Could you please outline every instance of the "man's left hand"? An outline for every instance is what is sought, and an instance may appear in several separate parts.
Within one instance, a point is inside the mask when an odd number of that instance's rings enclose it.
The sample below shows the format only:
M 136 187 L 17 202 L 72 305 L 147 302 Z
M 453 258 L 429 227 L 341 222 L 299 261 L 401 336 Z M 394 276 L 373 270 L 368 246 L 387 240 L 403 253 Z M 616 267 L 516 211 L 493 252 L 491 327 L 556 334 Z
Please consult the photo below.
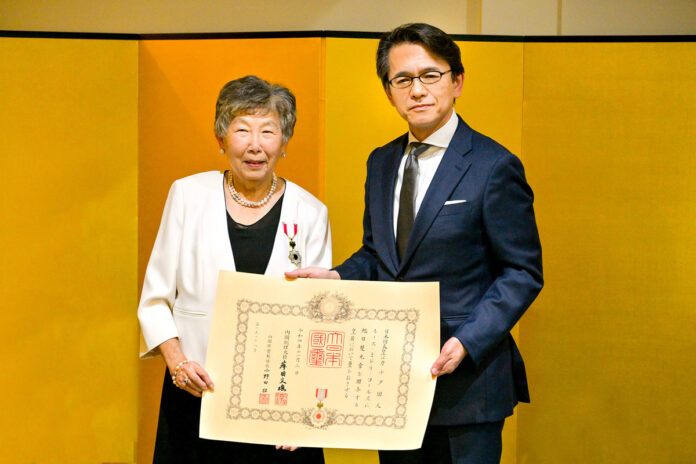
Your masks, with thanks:
M 434 377 L 438 377 L 442 375 L 451 373 L 456 369 L 467 353 L 461 342 L 455 337 L 451 337 L 443 346 L 439 356 L 431 367 L 431 373 Z

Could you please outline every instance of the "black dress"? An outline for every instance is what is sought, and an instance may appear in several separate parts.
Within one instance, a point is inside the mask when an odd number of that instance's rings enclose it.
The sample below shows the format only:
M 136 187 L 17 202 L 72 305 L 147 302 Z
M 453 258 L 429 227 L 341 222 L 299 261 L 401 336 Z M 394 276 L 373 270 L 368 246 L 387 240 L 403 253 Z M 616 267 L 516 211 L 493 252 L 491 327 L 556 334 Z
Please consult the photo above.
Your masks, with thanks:
M 282 450 L 276 450 L 274 446 L 211 440 L 199 438 L 199 428 L 201 399 L 195 397 L 173 385 L 169 371 L 165 372 L 153 463 L 184 463 L 188 464 L 231 463 L 324 464 L 322 448 L 301 448 L 293 452 Z M 262 219 L 251 225 L 238 224 L 227 214 L 228 232 L 237 271 L 261 274 L 264 273 L 271 255 L 282 208 L 283 196 Z

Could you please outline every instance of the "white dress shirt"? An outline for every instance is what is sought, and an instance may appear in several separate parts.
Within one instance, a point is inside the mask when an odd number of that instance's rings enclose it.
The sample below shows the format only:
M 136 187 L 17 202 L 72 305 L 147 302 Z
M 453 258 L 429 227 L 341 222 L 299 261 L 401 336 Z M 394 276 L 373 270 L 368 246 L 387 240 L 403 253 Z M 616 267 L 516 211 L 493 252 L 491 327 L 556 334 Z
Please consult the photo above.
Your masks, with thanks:
M 451 116 L 445 125 L 426 138 L 423 142 L 432 146 L 423 152 L 418 158 L 418 176 L 416 182 L 414 214 L 416 216 L 430 184 L 438 168 L 443 156 L 453 137 L 456 131 L 458 123 L 457 116 L 453 108 Z M 400 193 L 406 159 L 408 157 L 402 156 L 395 185 L 394 200 L 394 211 L 393 222 L 394 234 L 396 235 L 399 207 Z M 410 144 L 414 142 L 419 142 L 413 134 L 409 131 L 408 144 L 404 155 L 410 150 Z

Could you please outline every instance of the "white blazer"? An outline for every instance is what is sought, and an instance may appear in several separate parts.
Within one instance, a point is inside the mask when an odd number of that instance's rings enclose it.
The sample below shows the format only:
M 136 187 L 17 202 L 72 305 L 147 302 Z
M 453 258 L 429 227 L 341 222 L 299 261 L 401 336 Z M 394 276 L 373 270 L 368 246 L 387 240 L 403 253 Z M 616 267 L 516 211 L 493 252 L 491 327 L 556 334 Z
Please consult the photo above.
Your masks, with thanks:
M 158 233 L 146 271 L 138 315 L 147 350 L 140 357 L 147 358 L 159 354 L 156 348 L 164 341 L 177 337 L 187 358 L 204 366 L 219 270 L 236 270 L 229 238 L 222 172 L 212 171 L 194 175 L 175 181 L 170 189 Z M 289 240 L 283 230 L 283 223 L 287 223 L 289 234 L 298 225 L 296 248 L 302 256 L 302 267 L 311 266 L 331 267 L 332 262 L 330 229 L 327 208 L 310 193 L 287 180 L 280 221 L 266 275 L 280 275 L 297 267 L 289 261 Z

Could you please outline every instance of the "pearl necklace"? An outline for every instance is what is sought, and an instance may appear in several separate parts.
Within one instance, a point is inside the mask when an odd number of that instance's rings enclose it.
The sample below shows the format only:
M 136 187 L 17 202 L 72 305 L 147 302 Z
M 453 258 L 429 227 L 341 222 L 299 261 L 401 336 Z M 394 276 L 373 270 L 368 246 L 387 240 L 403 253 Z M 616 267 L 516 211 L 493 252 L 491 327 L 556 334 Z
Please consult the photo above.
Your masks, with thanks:
M 239 204 L 245 207 L 252 208 L 257 208 L 262 206 L 268 202 L 274 193 L 276 189 L 277 185 L 277 177 L 274 172 L 270 189 L 265 197 L 259 201 L 253 202 L 243 199 L 239 193 L 236 190 L 233 184 L 232 173 L 230 172 L 228 176 L 227 183 L 228 188 L 231 195 L 234 200 Z

